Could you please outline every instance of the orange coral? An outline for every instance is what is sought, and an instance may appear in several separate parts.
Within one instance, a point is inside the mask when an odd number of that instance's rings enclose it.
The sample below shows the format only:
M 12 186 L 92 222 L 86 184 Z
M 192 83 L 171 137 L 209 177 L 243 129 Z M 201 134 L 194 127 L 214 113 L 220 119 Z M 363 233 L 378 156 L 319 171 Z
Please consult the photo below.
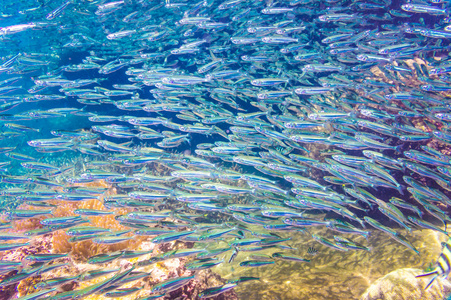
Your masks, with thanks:
M 134 249 L 138 248 L 144 238 L 131 239 L 132 240 L 110 245 L 95 244 L 90 240 L 73 243 L 68 242 L 69 238 L 63 231 L 58 231 L 53 234 L 53 248 L 56 253 L 63 253 L 72 252 L 73 255 L 79 258 L 85 259 L 98 254 L 107 253 L 122 250 L 129 248 Z M 54 212 L 55 217 L 75 216 L 74 210 L 79 208 L 84 209 L 106 210 L 103 204 L 103 200 L 104 194 L 95 199 L 79 202 L 55 201 L 53 202 L 59 206 Z M 87 217 L 90 221 L 89 225 L 111 229 L 114 231 L 123 230 L 128 229 L 123 226 L 116 220 L 114 215 L 106 215 L 104 216 Z M 106 196 L 115 194 L 116 190 L 103 180 L 101 180 L 83 184 L 79 183 L 73 186 L 92 187 L 97 187 L 108 188 L 108 190 L 105 194 Z M 130 209 L 114 209 L 119 214 L 125 214 L 131 211 Z
M 40 221 L 48 217 L 44 216 L 40 216 L 38 217 L 33 217 L 35 218 L 17 220 L 13 221 L 13 227 L 15 232 L 20 231 L 26 231 L 40 228 L 44 227 L 40 224 Z M 26 206 L 21 206 L 18 208 L 23 209 L 27 209 L 31 207 L 24 205 Z

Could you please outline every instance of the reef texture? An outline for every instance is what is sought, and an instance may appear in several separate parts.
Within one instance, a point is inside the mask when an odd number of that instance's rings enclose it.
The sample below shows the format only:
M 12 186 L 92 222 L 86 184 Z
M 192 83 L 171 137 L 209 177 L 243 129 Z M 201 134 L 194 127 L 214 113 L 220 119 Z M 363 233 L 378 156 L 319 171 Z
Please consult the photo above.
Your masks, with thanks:
M 414 277 L 425 272 L 419 269 L 406 268 L 394 271 L 375 281 L 362 296 L 360 300 L 428 300 L 443 299 L 445 295 L 451 292 L 451 283 L 446 279 L 438 277 L 431 286 L 426 290 L 424 288 L 431 278 L 418 278 Z
M 242 276 L 252 276 L 259 277 L 260 281 L 249 281 L 246 286 L 235 288 L 240 299 L 253 300 L 268 300 L 272 299 L 295 300 L 354 300 L 361 299 L 362 294 L 377 280 L 388 273 L 405 268 L 415 268 L 419 270 L 424 270 L 434 264 L 441 252 L 441 243 L 447 239 L 445 235 L 429 230 L 416 230 L 406 236 L 419 251 L 420 255 L 416 254 L 384 233 L 376 230 L 372 230 L 368 241 L 361 237 L 354 235 L 342 235 L 364 245 L 371 245 L 371 251 L 340 251 L 318 244 L 308 233 L 296 235 L 289 245 L 298 249 L 292 253 L 311 260 L 309 263 L 278 261 L 277 264 L 255 268 L 244 268 L 239 266 L 239 262 L 251 258 L 256 253 L 248 252 L 240 252 L 232 265 L 224 264 L 211 269 L 227 279 Z M 324 229 L 311 228 L 309 232 L 333 239 L 333 233 Z M 272 248 L 257 253 L 270 255 L 281 250 L 276 248 Z M 307 253 L 308 247 L 314 247 L 319 251 L 317 255 L 312 256 Z M 424 289 L 425 280 L 417 278 L 418 287 Z M 400 299 L 410 299 L 407 294 L 400 294 Z M 430 293 L 429 288 L 424 294 Z M 284 237 L 289 235 L 281 233 Z M 384 299 L 396 299 L 394 298 L 380 298 Z
M 145 255 L 141 258 L 127 259 L 117 259 L 110 263 L 94 265 L 85 263 L 83 258 L 79 257 L 74 261 L 74 257 L 58 259 L 55 263 L 68 263 L 65 266 L 38 276 L 33 276 L 19 283 L 0 290 L 0 300 L 6 300 L 13 299 L 17 296 L 23 296 L 36 291 L 35 287 L 36 283 L 41 282 L 57 277 L 69 277 L 75 274 L 81 274 L 89 271 L 101 269 L 120 269 L 128 268 L 134 263 L 138 261 L 146 260 L 156 255 L 173 250 L 192 247 L 192 243 L 188 243 L 174 242 L 158 245 L 148 242 L 142 242 L 137 250 L 152 250 L 152 254 Z M 184 265 L 190 258 L 174 258 L 139 268 L 139 270 L 150 274 L 143 279 L 124 284 L 121 288 L 142 287 L 142 289 L 132 295 L 121 297 L 120 300 L 134 300 L 152 295 L 151 290 L 154 285 L 170 278 L 193 275 L 194 272 L 186 270 Z M 195 278 L 187 285 L 166 295 L 162 299 L 177 299 L 192 300 L 199 299 L 198 294 L 202 291 L 208 288 L 224 284 L 226 280 L 221 278 L 218 274 L 214 274 L 211 270 L 204 270 L 197 273 Z M 51 252 L 53 242 L 52 235 L 46 235 L 42 237 L 37 237 L 35 245 L 31 247 L 23 247 L 21 250 L 5 252 L 1 258 L 11 260 L 20 260 L 26 255 L 36 253 L 47 253 Z M 91 280 L 79 282 L 71 282 L 60 287 L 60 291 L 66 291 L 84 288 L 100 282 L 111 276 L 111 274 Z M 235 291 L 233 290 L 209 299 L 226 300 L 233 300 L 238 299 Z M 99 300 L 112 299 L 102 295 L 94 294 L 83 299 L 88 300 Z M 0 277 L 1 280 L 16 274 L 12 272 Z

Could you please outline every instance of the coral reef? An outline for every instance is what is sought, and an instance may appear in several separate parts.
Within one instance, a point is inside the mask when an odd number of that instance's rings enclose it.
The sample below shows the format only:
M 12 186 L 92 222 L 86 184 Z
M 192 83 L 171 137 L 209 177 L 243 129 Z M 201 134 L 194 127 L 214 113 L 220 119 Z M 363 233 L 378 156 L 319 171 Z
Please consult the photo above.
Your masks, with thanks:
M 181 289 L 175 291 L 164 297 L 165 300 L 176 299 L 181 299 L 192 300 L 199 299 L 198 294 L 202 291 L 208 288 L 221 285 L 225 283 L 225 280 L 218 275 L 214 273 L 210 270 L 204 270 L 196 273 L 196 278 L 187 285 Z M 209 299 L 222 300 L 237 300 L 239 299 L 234 289 Z
M 52 248 L 51 234 L 47 234 L 47 235 L 35 237 L 32 244 L 28 245 L 20 248 L 21 249 L 2 252 L 0 252 L 0 260 L 5 261 L 23 261 L 26 256 L 38 253 L 50 253 Z M 13 284 L 2 288 L 0 288 L 0 299 L 10 299 L 15 293 L 18 296 L 22 296 L 26 295 L 35 291 L 35 284 L 40 280 L 40 276 L 33 276 L 17 284 Z M 0 282 L 18 273 L 14 271 L 1 276 L 0 277 Z
M 127 249 L 134 249 L 138 248 L 143 239 L 140 236 L 129 241 L 108 245 L 95 244 L 90 240 L 73 243 L 68 242 L 69 238 L 63 231 L 58 231 L 53 233 L 53 251 L 56 253 L 65 253 L 70 252 L 78 259 L 86 259 L 94 255 L 112 252 Z M 78 202 L 56 201 L 51 202 L 59 207 L 53 212 L 54 217 L 59 217 L 74 216 L 74 209 L 85 209 L 106 210 L 103 204 L 103 197 L 116 194 L 116 190 L 109 184 L 103 180 L 100 180 L 82 184 L 80 183 L 74 184 L 74 187 L 109 188 L 106 192 L 98 197 L 98 199 L 94 199 Z M 115 218 L 115 214 L 102 216 L 88 217 L 90 222 L 89 225 L 106 228 L 116 231 L 128 229 L 120 224 Z M 130 209 L 115 209 L 116 215 L 125 214 L 131 211 Z
M 14 230 L 11 230 L 11 232 L 24 231 L 37 229 L 43 227 L 40 223 L 40 221 L 46 218 L 46 216 L 38 216 L 40 217 L 35 217 L 33 218 L 16 220 L 12 222 Z M 18 207 L 21 209 L 31 209 L 31 206 L 26 205 L 22 205 Z
M 389 237 L 384 233 L 376 230 L 372 230 L 368 242 L 362 237 L 347 235 L 345 236 L 350 239 L 366 245 L 371 245 L 371 251 L 341 251 L 332 249 L 319 244 L 313 240 L 309 234 L 299 235 L 279 234 L 284 237 L 292 236 L 293 240 L 287 244 L 298 249 L 292 252 L 311 260 L 311 263 L 287 262 L 278 262 L 274 265 L 256 268 L 244 268 L 239 266 L 239 262 L 252 258 L 253 252 L 240 252 L 233 264 L 222 264 L 211 270 L 227 279 L 236 278 L 242 276 L 252 276 L 259 277 L 260 281 L 251 281 L 234 288 L 240 299 L 253 299 L 316 300 L 359 299 L 368 287 L 379 278 L 395 270 L 408 267 L 424 269 L 436 261 L 441 252 L 441 242 L 447 240 L 445 236 L 431 230 L 415 230 L 407 237 L 420 252 L 418 255 Z M 324 229 L 309 229 L 309 233 L 331 238 L 332 234 Z M 275 248 L 271 248 L 257 253 L 270 255 L 281 250 Z M 313 257 L 307 253 L 307 249 L 312 246 L 320 251 Z M 418 279 L 420 285 L 424 287 L 424 282 Z
M 142 289 L 132 295 L 121 297 L 122 300 L 133 300 L 151 295 L 150 291 L 153 285 L 173 277 L 189 276 L 194 273 L 185 269 L 184 264 L 189 260 L 186 258 L 174 258 L 139 268 L 139 271 L 150 273 L 143 279 L 125 284 L 120 288 L 143 287 Z M 165 296 L 164 299 L 193 299 L 198 299 L 199 292 L 209 287 L 224 284 L 226 280 L 209 270 L 205 270 L 197 273 L 195 279 L 182 288 L 172 292 Z M 131 266 L 134 262 L 147 260 L 153 256 L 173 250 L 186 248 L 191 243 L 185 243 L 175 242 L 158 245 L 148 242 L 144 242 L 135 250 L 153 250 L 152 254 L 145 255 L 139 258 L 129 259 L 118 259 L 106 264 L 102 264 L 100 268 L 109 269 L 118 269 Z M 59 269 L 45 274 L 41 276 L 40 280 L 43 281 L 56 277 L 64 277 L 99 269 L 99 266 L 77 262 L 66 268 Z M 100 282 L 111 276 L 111 274 L 88 281 L 85 281 L 67 286 L 71 289 L 81 289 Z M 213 298 L 218 300 L 225 299 L 239 299 L 233 290 Z M 94 294 L 85 298 L 86 300 L 98 300 L 111 299 L 101 295 Z
M 67 262 L 67 266 L 26 279 L 17 284 L 8 286 L 0 291 L 0 299 L 11 299 L 12 295 L 23 296 L 35 291 L 36 283 L 41 282 L 57 277 L 68 277 L 99 269 L 122 269 L 130 266 L 140 260 L 146 260 L 159 254 L 173 250 L 193 247 L 193 243 L 174 242 L 156 245 L 148 241 L 146 236 L 136 237 L 132 240 L 110 245 L 96 244 L 89 240 L 73 243 L 68 242 L 70 237 L 65 234 L 65 230 L 57 230 L 50 234 L 34 237 L 32 245 L 13 251 L 6 251 L 0 254 L 0 259 L 20 261 L 27 255 L 37 253 L 71 253 L 70 257 L 57 260 L 53 263 Z M 188 271 L 183 267 L 189 258 L 176 258 L 166 260 L 139 268 L 139 271 L 150 273 L 145 279 L 124 284 L 121 288 L 140 287 L 145 287 L 132 295 L 120 298 L 125 300 L 148 296 L 153 285 L 172 277 L 187 276 L 192 275 L 192 271 Z M 61 217 L 74 216 L 75 209 L 85 209 L 106 210 L 103 204 L 103 196 L 116 194 L 116 190 L 103 180 L 82 184 L 76 184 L 72 187 L 107 188 L 107 192 L 94 199 L 78 202 L 73 202 L 54 200 L 49 202 L 57 206 L 53 212 L 53 217 Z M 225 280 L 207 269 L 196 274 L 196 278 L 184 287 L 165 296 L 166 299 L 173 299 L 181 297 L 185 299 L 197 299 L 199 292 L 209 287 L 224 284 Z M 84 263 L 88 258 L 98 254 L 109 253 L 125 249 L 132 250 L 151 250 L 152 253 L 139 258 L 127 259 L 117 259 L 109 263 L 98 265 Z M 106 215 L 104 216 L 88 217 L 89 221 L 88 225 L 106 228 L 116 231 L 127 229 L 116 220 L 114 215 Z M 34 218 L 14 221 L 12 232 L 21 232 L 44 227 L 38 222 L 45 217 Z M 64 291 L 84 288 L 102 281 L 112 275 L 107 275 L 89 281 L 69 282 L 58 289 Z M 238 299 L 233 290 L 216 297 L 216 299 Z M 85 299 L 110 299 L 104 296 L 95 294 Z M 116 214 L 127 214 L 131 209 L 115 209 Z M 17 272 L 11 272 L 0 278 L 4 279 L 13 275 Z M 28 209 L 27 205 L 23 205 L 19 208 Z
M 18 285 L 10 285 L 10 286 L 0 289 L 0 300 L 7 300 L 12 299 L 12 298 L 16 293 L 16 286 Z M 3 277 L 1 279 L 5 278 L 7 277 Z
M 390 300 L 400 300 L 404 299 L 415 300 L 428 300 L 443 299 L 443 297 L 451 291 L 451 283 L 447 279 L 441 278 L 436 279 L 434 283 L 426 290 L 424 288 L 431 278 L 416 278 L 415 276 L 423 273 L 423 270 L 408 268 L 404 268 L 392 272 L 375 281 L 365 292 L 360 299 L 363 300 L 375 300 L 379 299 Z

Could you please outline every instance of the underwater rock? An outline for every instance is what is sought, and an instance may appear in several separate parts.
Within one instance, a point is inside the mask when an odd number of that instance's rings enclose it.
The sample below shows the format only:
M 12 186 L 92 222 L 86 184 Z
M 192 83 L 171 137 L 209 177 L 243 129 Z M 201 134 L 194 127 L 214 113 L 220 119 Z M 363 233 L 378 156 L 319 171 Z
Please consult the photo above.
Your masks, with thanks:
M 214 273 L 210 270 L 202 270 L 197 273 L 195 281 L 194 279 L 188 284 L 182 288 L 172 292 L 168 295 L 166 295 L 164 299 L 168 300 L 173 299 L 183 299 L 190 300 L 199 299 L 199 293 L 208 288 L 225 284 L 226 281 L 217 274 Z M 222 300 L 237 300 L 239 299 L 235 290 L 231 290 L 222 294 L 212 297 L 207 299 Z
M 11 285 L 7 287 L 1 289 L 0 292 L 0 300 L 6 300 L 13 299 L 13 297 L 16 293 L 16 290 L 17 284 L 13 285 Z
M 406 235 L 412 243 L 420 252 L 420 256 L 393 239 L 383 232 L 369 229 L 370 233 L 367 241 L 362 237 L 347 235 L 346 237 L 362 244 L 371 246 L 371 251 L 341 251 L 327 247 L 318 243 L 307 234 L 295 236 L 291 234 L 290 246 L 297 249 L 301 256 L 311 260 L 307 263 L 280 261 L 270 267 L 248 268 L 239 267 L 240 262 L 251 258 L 254 253 L 243 251 L 239 252 L 234 262 L 229 265 L 223 264 L 211 269 L 228 280 L 243 276 L 260 277 L 260 281 L 250 281 L 235 289 L 240 299 L 253 300 L 271 299 L 296 300 L 355 300 L 360 299 L 367 289 L 378 279 L 391 272 L 405 268 L 412 268 L 423 270 L 435 263 L 441 252 L 441 243 L 447 240 L 446 236 L 432 230 L 413 230 L 411 234 Z M 334 234 L 322 228 L 310 228 L 308 232 L 332 239 Z M 262 254 L 271 255 L 279 250 L 269 248 L 258 253 Z M 314 257 L 307 252 L 309 247 L 317 248 L 318 252 Z M 423 288 L 427 284 L 418 277 L 419 285 Z M 282 237 L 290 236 L 279 233 Z
M 424 288 L 432 277 L 418 278 L 414 277 L 424 273 L 423 270 L 411 268 L 402 268 L 394 271 L 376 280 L 366 291 L 359 300 L 374 300 L 378 299 L 391 300 L 405 299 L 414 300 L 443 299 L 445 295 L 451 292 L 451 282 L 443 278 L 437 278 L 431 286 L 426 291 Z
M 111 262 L 99 265 L 89 264 L 81 257 L 77 260 L 72 259 L 70 264 L 63 268 L 59 268 L 43 274 L 38 277 L 32 277 L 31 280 L 26 280 L 22 283 L 21 294 L 15 291 L 20 289 L 15 285 L 11 285 L 8 289 L 0 290 L 0 300 L 8 300 L 15 295 L 25 295 L 24 291 L 32 290 L 36 283 L 36 281 L 41 282 L 57 277 L 66 277 L 84 273 L 91 271 L 98 270 L 99 266 L 105 269 L 127 269 L 132 265 L 139 260 L 146 260 L 159 254 L 168 252 L 173 250 L 184 249 L 193 247 L 193 243 L 174 242 L 161 244 L 155 244 L 148 241 L 139 244 L 135 250 L 143 251 L 152 250 L 152 254 L 144 255 L 140 258 L 126 259 L 117 259 Z M 133 300 L 150 296 L 150 290 L 154 285 L 171 278 L 193 275 L 192 271 L 186 270 L 184 265 L 191 258 L 178 258 L 168 259 L 145 266 L 141 267 L 140 271 L 149 273 L 149 276 L 140 281 L 134 281 L 123 285 L 122 288 L 143 287 L 141 290 L 131 295 L 121 297 L 121 300 Z M 198 295 L 202 291 L 213 286 L 218 286 L 224 284 L 227 280 L 209 270 L 204 270 L 197 273 L 195 279 L 185 286 L 167 294 L 163 299 L 199 299 Z M 59 290 L 67 291 L 74 289 L 82 289 L 105 280 L 110 275 L 106 275 L 89 281 L 83 281 L 75 283 L 69 283 Z M 40 244 L 39 252 L 49 252 L 52 248 L 52 241 L 51 234 L 37 239 L 42 240 Z M 210 298 L 219 300 L 224 299 L 238 299 L 235 291 L 231 290 L 223 294 Z M 102 295 L 94 294 L 83 299 L 92 300 L 112 299 Z M 26 255 L 19 251 L 11 251 L 9 257 L 15 252 L 15 257 L 20 253 Z M 33 253 L 38 251 L 32 248 L 28 251 Z M 8 295 L 8 298 L 3 298 L 3 294 Z

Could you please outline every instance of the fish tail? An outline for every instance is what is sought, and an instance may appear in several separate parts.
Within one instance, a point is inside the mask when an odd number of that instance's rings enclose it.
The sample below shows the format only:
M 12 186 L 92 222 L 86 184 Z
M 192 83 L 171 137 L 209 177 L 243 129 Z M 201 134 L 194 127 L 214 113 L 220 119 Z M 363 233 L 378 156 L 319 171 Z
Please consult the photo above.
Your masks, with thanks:
M 326 121 L 323 126 L 323 128 L 324 128 L 328 131 L 333 132 L 334 129 L 331 122 L 330 121 Z
M 403 185 L 399 185 L 397 188 L 398 192 L 402 195 L 404 195 L 404 190 L 407 188 Z
M 363 228 L 367 228 L 365 226 L 365 222 L 358 218 L 357 217 L 357 221 Z
M 184 139 L 191 147 L 191 138 L 192 138 L 190 133 L 188 133 L 186 137 Z
M 355 118 L 359 115 L 359 111 L 356 109 L 355 109 L 349 113 L 349 115 L 351 118 Z

